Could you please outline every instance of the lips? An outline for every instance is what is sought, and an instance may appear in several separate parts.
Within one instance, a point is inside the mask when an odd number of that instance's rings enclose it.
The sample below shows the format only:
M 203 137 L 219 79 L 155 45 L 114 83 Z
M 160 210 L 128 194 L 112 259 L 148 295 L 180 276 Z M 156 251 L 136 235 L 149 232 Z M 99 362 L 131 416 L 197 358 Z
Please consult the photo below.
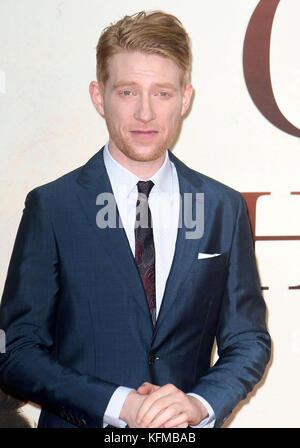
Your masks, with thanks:
M 131 132 L 138 135 L 140 134 L 144 135 L 143 134 L 147 135 L 148 134 L 155 134 L 159 131 L 151 130 L 135 130 L 131 131 Z
M 138 130 L 131 131 L 130 130 L 131 134 L 135 140 L 146 142 L 150 141 L 158 135 L 158 131 L 149 130 L 145 131 L 146 130 L 142 130 L 136 129 Z
M 133 136 L 133 137 L 144 140 L 148 140 L 153 138 L 154 137 L 158 134 L 158 131 L 152 130 L 134 130 L 130 132 Z

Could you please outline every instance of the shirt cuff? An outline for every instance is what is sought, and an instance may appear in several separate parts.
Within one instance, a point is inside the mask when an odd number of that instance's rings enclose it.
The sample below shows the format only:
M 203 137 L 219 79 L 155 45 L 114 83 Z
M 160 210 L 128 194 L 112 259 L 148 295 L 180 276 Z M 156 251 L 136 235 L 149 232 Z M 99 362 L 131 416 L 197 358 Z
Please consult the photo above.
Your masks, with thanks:
M 213 428 L 215 424 L 216 420 L 214 412 L 212 408 L 208 402 L 202 397 L 194 393 L 188 393 L 187 395 L 193 396 L 198 399 L 204 405 L 207 410 L 208 414 L 208 416 L 201 421 L 198 425 L 192 426 L 190 427 L 195 428 Z
M 111 398 L 104 414 L 103 423 L 103 427 L 110 425 L 119 428 L 124 428 L 127 424 L 126 422 L 119 418 L 123 405 L 128 395 L 133 389 L 126 387 L 121 386 L 116 389 Z

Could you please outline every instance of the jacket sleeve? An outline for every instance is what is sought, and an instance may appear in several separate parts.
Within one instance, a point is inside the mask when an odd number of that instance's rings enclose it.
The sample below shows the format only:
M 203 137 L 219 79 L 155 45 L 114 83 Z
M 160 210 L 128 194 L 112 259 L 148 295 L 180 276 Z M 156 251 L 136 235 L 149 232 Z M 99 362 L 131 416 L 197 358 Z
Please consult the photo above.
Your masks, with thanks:
M 118 385 L 102 381 L 98 378 L 85 375 L 59 364 L 51 354 L 55 324 L 55 310 L 59 289 L 59 258 L 56 245 L 55 237 L 45 201 L 40 200 L 40 192 L 38 188 L 28 194 L 13 250 L 1 304 L 0 317 L 0 328 L 5 331 L 6 344 L 5 353 L 0 354 L 0 385 L 8 393 L 39 404 L 52 413 L 82 426 L 102 427 L 102 419 L 109 400 Z
M 265 321 L 266 313 L 265 304 L 261 294 L 261 288 L 257 270 L 252 238 L 245 204 L 243 199 L 240 195 L 229 259 L 227 283 L 220 311 L 218 328 L 216 338 L 218 350 L 218 360 L 201 379 L 193 391 L 205 398 L 212 407 L 215 413 L 217 427 L 222 425 L 235 406 L 252 390 L 254 386 L 262 377 L 270 357 L 270 337 L 267 330 Z

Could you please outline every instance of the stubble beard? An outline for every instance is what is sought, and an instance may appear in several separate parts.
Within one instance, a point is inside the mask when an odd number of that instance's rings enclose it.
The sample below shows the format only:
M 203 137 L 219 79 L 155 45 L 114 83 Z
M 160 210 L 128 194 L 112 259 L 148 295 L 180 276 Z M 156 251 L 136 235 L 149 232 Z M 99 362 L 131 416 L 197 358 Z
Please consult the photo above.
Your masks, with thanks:
M 154 161 L 161 157 L 165 152 L 168 148 L 167 145 L 161 145 L 152 149 L 151 151 L 147 151 L 146 146 L 144 152 L 141 148 L 135 150 L 134 145 L 131 145 L 123 139 L 118 138 L 113 140 L 117 147 L 125 156 L 131 160 L 138 162 L 149 162 Z
M 181 124 L 181 120 L 178 120 L 175 126 L 174 131 L 169 135 L 159 144 L 150 151 L 145 144 L 144 148 L 144 152 L 142 145 L 137 149 L 134 148 L 134 144 L 132 144 L 118 133 L 114 131 L 114 129 L 110 128 L 108 123 L 107 123 L 110 139 L 121 153 L 131 160 L 139 162 L 149 162 L 157 160 L 165 154 L 166 150 L 170 148 L 176 139 L 178 135 Z

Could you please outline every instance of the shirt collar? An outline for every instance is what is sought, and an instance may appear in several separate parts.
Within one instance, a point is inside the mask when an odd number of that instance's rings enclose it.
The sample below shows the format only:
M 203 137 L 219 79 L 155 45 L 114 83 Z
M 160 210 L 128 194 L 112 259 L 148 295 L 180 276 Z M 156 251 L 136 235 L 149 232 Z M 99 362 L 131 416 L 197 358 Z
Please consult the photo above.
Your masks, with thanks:
M 113 158 L 109 151 L 109 146 L 107 142 L 104 148 L 104 162 L 112 187 L 114 193 L 122 191 L 127 196 L 132 192 L 137 190 L 136 184 L 140 180 L 152 180 L 154 184 L 152 191 L 156 193 L 167 193 L 171 194 L 173 189 L 172 180 L 172 171 L 171 160 L 170 162 L 168 151 L 166 151 L 165 159 L 163 164 L 157 172 L 148 179 L 141 179 L 133 173 L 124 167 Z

